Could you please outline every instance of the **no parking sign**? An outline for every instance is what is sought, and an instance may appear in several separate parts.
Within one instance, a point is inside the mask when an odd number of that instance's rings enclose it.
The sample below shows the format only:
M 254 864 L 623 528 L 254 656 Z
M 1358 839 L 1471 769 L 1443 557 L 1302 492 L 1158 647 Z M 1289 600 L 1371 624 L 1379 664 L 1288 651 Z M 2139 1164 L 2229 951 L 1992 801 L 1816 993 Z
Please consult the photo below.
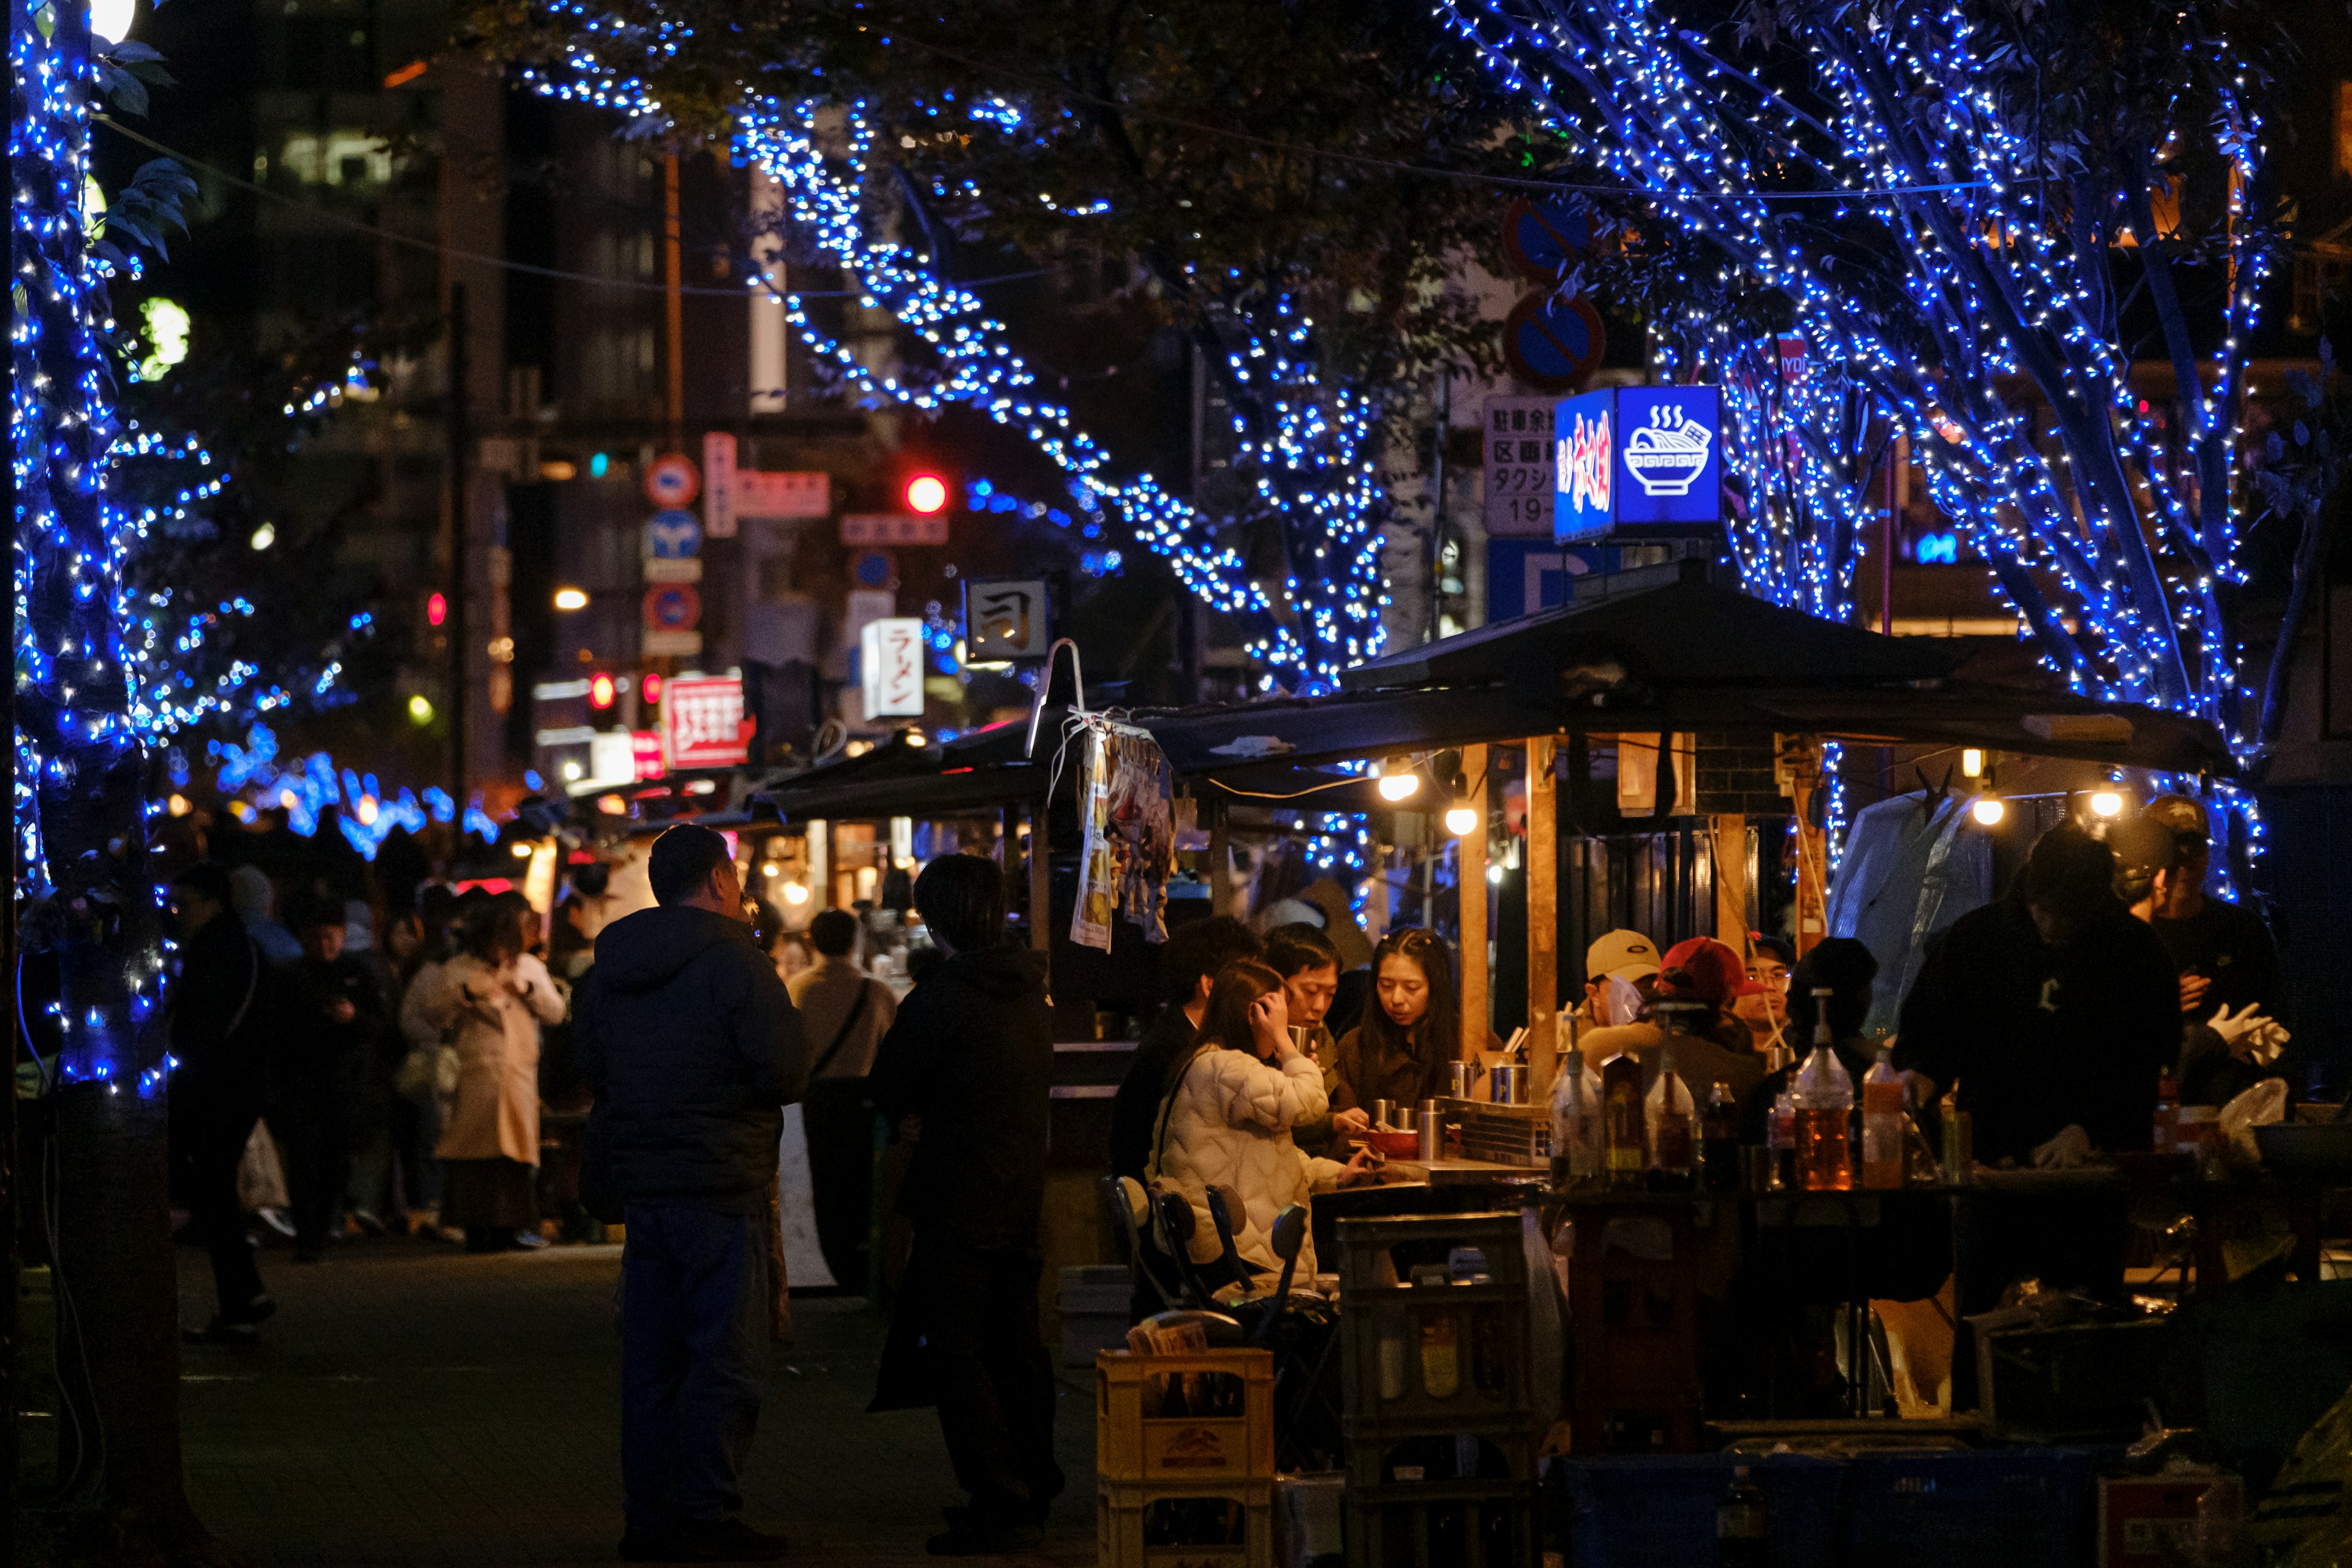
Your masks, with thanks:
M 645 483 L 646 494 L 656 506 L 667 510 L 685 507 L 695 500 L 700 489 L 699 475 L 693 462 L 683 454 L 671 453 L 659 456 L 647 468 Z

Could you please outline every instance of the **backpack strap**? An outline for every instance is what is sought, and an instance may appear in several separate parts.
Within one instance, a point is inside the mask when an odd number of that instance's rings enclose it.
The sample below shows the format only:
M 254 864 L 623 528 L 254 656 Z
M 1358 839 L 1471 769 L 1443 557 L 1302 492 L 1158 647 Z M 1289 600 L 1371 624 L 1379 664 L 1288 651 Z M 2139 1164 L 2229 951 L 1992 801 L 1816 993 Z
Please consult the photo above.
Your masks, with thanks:
M 873 986 L 879 983 L 868 977 L 862 981 L 856 999 L 826 1049 L 811 1068 L 809 1076 L 812 1082 L 820 1078 L 850 1037 L 866 1010 Z

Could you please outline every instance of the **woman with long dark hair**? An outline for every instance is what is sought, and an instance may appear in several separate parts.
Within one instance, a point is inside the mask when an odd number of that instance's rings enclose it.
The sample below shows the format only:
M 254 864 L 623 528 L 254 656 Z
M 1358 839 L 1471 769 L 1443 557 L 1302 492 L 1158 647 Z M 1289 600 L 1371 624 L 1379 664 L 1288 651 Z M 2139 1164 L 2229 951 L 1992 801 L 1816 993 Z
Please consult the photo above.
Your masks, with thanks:
M 1333 1110 L 1370 1109 L 1376 1100 L 1387 1099 L 1404 1108 L 1448 1093 L 1446 1066 L 1459 1058 L 1461 1035 L 1458 997 L 1452 954 L 1436 933 L 1422 928 L 1399 928 L 1383 937 L 1373 952 L 1374 998 L 1361 1023 L 1339 1040 L 1334 1059 L 1330 1104 Z
M 1298 1051 L 1288 1031 L 1286 998 L 1281 977 L 1265 963 L 1247 959 L 1226 963 L 1213 984 L 1194 1051 L 1161 1107 L 1147 1175 L 1158 1187 L 1183 1193 L 1197 1212 L 1191 1251 L 1196 1264 L 1215 1261 L 1223 1249 L 1205 1204 L 1208 1186 L 1223 1184 L 1240 1193 L 1245 1213 L 1236 1217 L 1235 1248 L 1244 1263 L 1267 1271 L 1280 1268 L 1270 1243 L 1273 1223 L 1283 1208 L 1370 1173 L 1369 1157 L 1361 1153 L 1349 1164 L 1307 1155 L 1294 1143 L 1293 1128 L 1321 1120 L 1328 1109 L 1322 1072 L 1312 1058 Z M 1314 1267 L 1311 1241 L 1303 1246 L 1297 1268 L 1307 1273 Z

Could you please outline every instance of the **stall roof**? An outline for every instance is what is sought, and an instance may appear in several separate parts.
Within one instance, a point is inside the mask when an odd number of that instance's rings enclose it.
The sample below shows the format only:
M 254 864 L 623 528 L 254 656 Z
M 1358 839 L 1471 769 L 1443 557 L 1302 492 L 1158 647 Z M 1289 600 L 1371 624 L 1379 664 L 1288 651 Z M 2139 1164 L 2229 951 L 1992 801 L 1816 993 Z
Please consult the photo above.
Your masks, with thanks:
M 1797 686 L 1845 689 L 1945 679 L 1955 668 L 1952 651 L 1919 640 L 1893 638 L 1764 601 L 1712 578 L 1704 563 L 1694 562 L 1579 581 L 1570 604 L 1384 656 L 1340 673 L 1343 690 L 1366 691 L 1433 687 L 1535 686 L 1549 694 L 1552 681 L 1577 681 L 1593 689 L 1639 687 L 1663 691 L 1687 687 Z

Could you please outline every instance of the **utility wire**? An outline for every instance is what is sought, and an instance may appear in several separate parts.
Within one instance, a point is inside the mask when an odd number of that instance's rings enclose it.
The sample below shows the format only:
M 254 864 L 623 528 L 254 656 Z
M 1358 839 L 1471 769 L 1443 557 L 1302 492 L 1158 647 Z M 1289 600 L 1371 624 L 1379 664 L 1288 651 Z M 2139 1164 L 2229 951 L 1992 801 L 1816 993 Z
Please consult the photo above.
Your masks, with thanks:
M 243 190 L 301 212 L 321 222 L 430 253 L 513 272 L 625 291 L 667 293 L 667 286 L 658 282 L 606 278 L 517 261 L 507 258 L 447 246 L 339 214 L 318 205 L 293 198 L 175 150 L 101 113 L 91 118 L 116 134 Z M 1040 268 L 955 283 L 954 287 L 967 289 L 1057 273 L 1060 268 Z M 755 297 L 756 284 L 731 288 L 683 285 L 677 290 L 682 294 L 742 300 Z M 870 289 L 825 290 L 785 289 L 782 293 L 801 299 L 851 299 L 870 297 Z

